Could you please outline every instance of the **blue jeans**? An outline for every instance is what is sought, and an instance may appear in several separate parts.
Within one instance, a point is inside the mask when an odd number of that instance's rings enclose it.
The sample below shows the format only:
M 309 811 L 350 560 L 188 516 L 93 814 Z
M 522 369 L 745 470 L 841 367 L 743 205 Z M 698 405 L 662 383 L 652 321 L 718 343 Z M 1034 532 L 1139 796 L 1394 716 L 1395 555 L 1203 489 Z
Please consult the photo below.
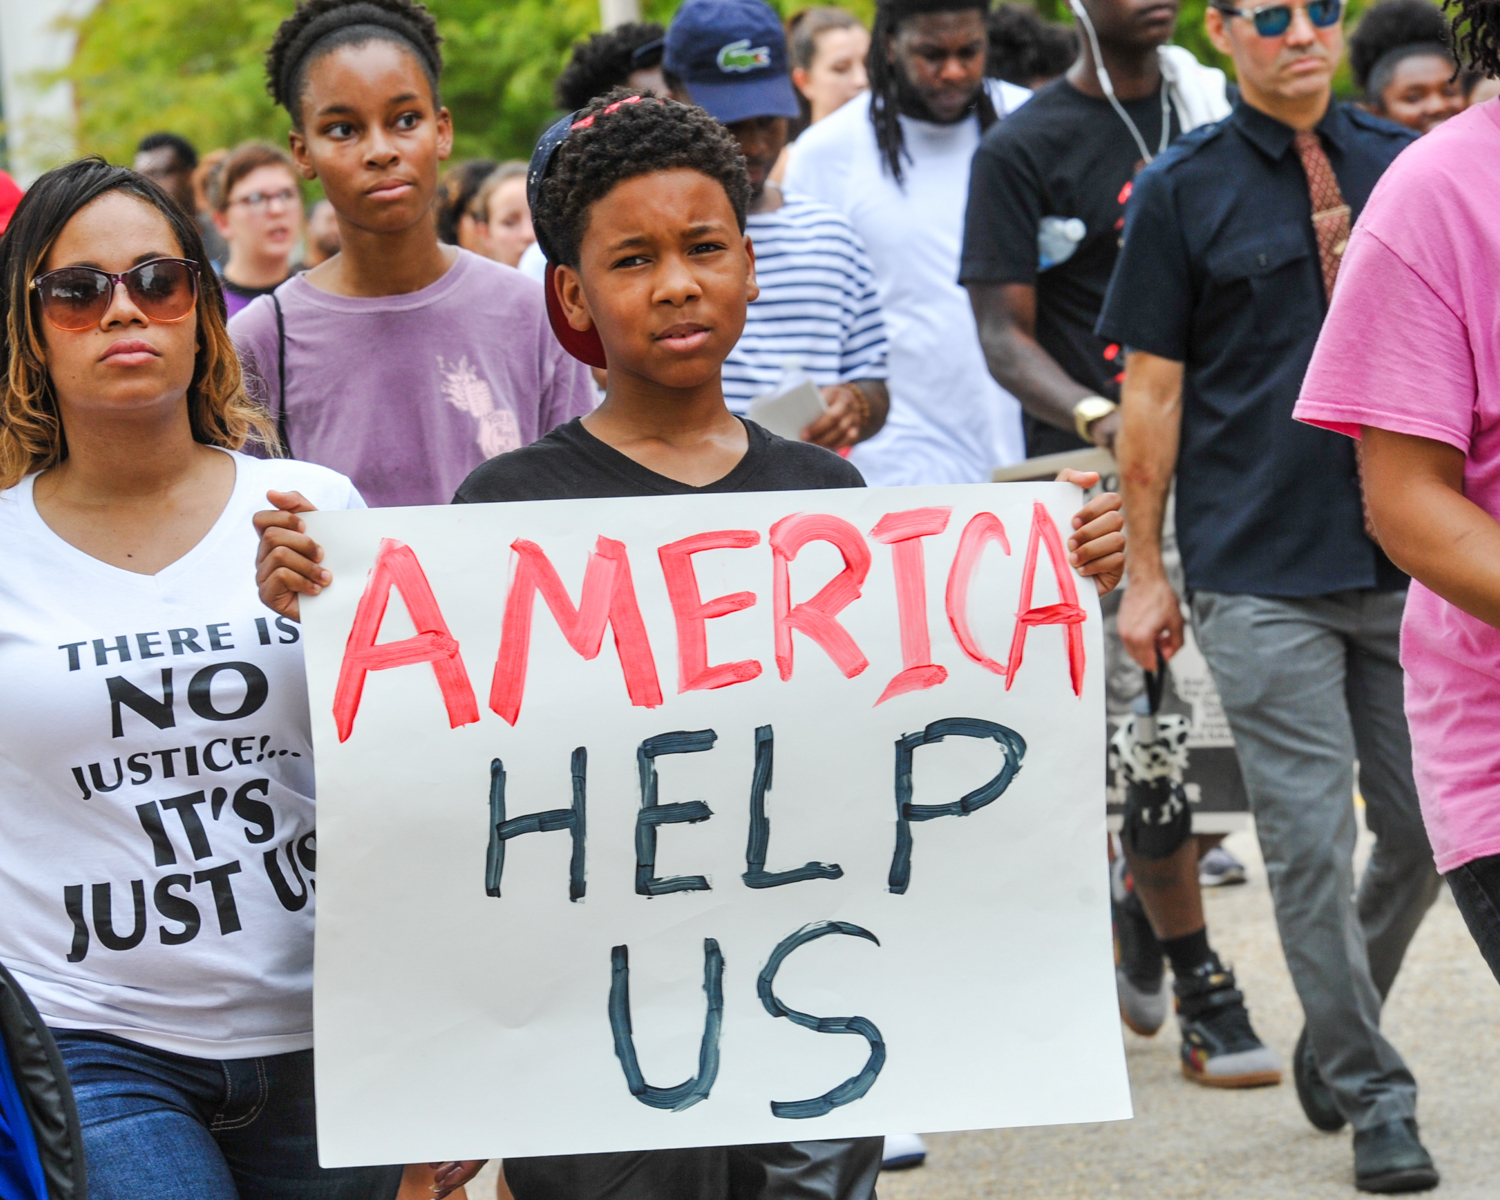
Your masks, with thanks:
M 361 1200 L 392 1200 L 400 1187 L 401 1166 L 325 1169 L 318 1167 L 314 1114 L 313 1051 L 224 1061 L 185 1057 L 96 1032 L 53 1030 L 72 1083 L 82 1127 L 91 1200 Z

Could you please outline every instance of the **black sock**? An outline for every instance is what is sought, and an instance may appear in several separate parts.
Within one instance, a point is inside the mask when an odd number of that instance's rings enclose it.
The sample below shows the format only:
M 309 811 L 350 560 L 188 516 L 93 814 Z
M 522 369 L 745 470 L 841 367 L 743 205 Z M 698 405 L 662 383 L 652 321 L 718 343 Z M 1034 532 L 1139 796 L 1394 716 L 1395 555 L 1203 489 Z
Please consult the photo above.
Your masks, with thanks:
M 1172 964 L 1174 975 L 1185 978 L 1198 968 L 1213 960 L 1213 953 L 1210 946 L 1205 926 L 1195 932 L 1176 938 L 1162 940 L 1162 948 Z

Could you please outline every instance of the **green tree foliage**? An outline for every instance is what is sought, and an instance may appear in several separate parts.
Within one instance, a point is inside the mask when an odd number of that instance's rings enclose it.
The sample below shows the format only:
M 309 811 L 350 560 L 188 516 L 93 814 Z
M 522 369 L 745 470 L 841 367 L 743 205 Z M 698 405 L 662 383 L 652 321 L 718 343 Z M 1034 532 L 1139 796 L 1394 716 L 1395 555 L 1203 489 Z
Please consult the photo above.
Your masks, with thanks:
M 1204 28 L 1204 16 L 1209 6 L 1208 0 L 1182 0 L 1174 42 L 1187 48 L 1203 63 L 1221 68 L 1233 79 L 1233 65 L 1226 56 L 1220 55 L 1210 42 Z M 1246 6 L 1251 6 L 1257 0 L 1238 0 Z
M 254 137 L 284 144 L 287 122 L 274 108 L 264 90 L 262 57 L 278 23 L 293 9 L 292 0 L 103 0 L 77 24 L 78 45 L 72 62 L 62 75 L 74 86 L 79 150 L 103 155 L 111 161 L 129 163 L 137 140 L 160 128 L 180 132 L 204 150 Z
M 73 84 L 77 103 L 79 148 L 127 163 L 139 138 L 159 128 L 181 132 L 203 150 L 257 137 L 284 145 L 288 123 L 263 90 L 263 54 L 278 23 L 293 10 L 295 0 L 103 0 L 77 24 L 78 50 L 63 76 Z M 525 158 L 538 132 L 555 116 L 550 88 L 576 40 L 599 28 L 598 0 L 427 0 L 445 39 L 444 99 L 455 115 L 456 157 Z M 1231 65 L 1214 51 L 1202 29 L 1207 0 L 1184 0 L 1176 39 L 1205 61 L 1232 71 Z M 680 0 L 643 0 L 645 18 L 666 22 Z M 1071 20 L 1065 0 L 1032 0 L 1048 19 Z M 874 0 L 846 0 L 846 5 L 868 22 Z M 786 14 L 802 6 L 805 0 L 772 0 Z M 1351 20 L 1367 0 L 1353 0 Z
M 257 137 L 283 145 L 289 121 L 270 101 L 264 90 L 263 56 L 278 23 L 293 10 L 296 0 L 103 0 L 76 24 L 78 43 L 74 60 L 62 74 L 76 90 L 79 150 L 127 163 L 139 138 L 162 128 L 182 133 L 203 150 Z M 573 42 L 600 28 L 599 0 L 428 0 L 445 40 L 444 100 L 455 115 L 456 156 L 525 157 L 538 133 L 554 115 L 551 84 L 569 56 Z M 648 0 L 642 5 L 646 18 L 667 21 L 679 0 Z M 868 19 L 871 0 L 850 5 Z
M 557 116 L 552 93 L 553 82 L 568 60 L 574 42 L 601 28 L 598 0 L 429 0 L 445 39 L 444 99 L 454 113 L 456 134 L 455 157 L 527 158 L 538 134 Z M 667 24 L 681 0 L 641 0 L 642 18 Z M 844 4 L 868 22 L 873 11 L 873 0 L 858 0 Z M 805 5 L 797 0 L 770 0 L 785 16 Z
M 454 115 L 456 158 L 483 156 L 499 159 L 528 157 L 535 138 L 553 116 L 552 83 L 566 61 L 574 41 L 599 27 L 599 0 L 432 0 L 428 0 L 445 40 L 444 100 Z
M 63 76 L 73 84 L 77 103 L 79 148 L 119 162 L 128 161 L 139 137 L 158 128 L 180 132 L 204 150 L 258 137 L 283 145 L 289 123 L 265 93 L 263 56 L 278 23 L 294 9 L 294 0 L 104 0 L 77 24 L 78 48 Z M 454 112 L 458 155 L 522 156 L 552 111 L 550 85 L 575 40 L 599 25 L 598 0 L 429 0 L 445 40 L 444 100 Z

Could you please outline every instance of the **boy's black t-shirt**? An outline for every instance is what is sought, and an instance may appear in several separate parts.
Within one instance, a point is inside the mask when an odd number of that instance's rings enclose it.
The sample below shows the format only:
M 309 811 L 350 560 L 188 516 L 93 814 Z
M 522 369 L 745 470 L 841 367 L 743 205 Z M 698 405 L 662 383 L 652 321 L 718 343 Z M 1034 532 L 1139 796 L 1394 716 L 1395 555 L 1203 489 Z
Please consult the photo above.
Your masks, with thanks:
M 862 487 L 865 482 L 855 466 L 825 448 L 776 436 L 751 421 L 741 418 L 749 437 L 749 447 L 740 462 L 723 478 L 698 488 L 651 471 L 589 433 L 577 417 L 528 446 L 495 457 L 474 470 L 462 483 L 454 498 L 455 504 L 554 499 L 597 498 Z
M 1114 400 L 1124 365 L 1122 348 L 1109 345 L 1093 333 L 1117 257 L 1125 208 L 1135 176 L 1144 163 L 1134 136 L 1106 100 L 1086 96 L 1062 78 L 1038 91 L 1026 104 L 987 132 L 974 158 L 960 275 L 962 283 L 1021 283 L 1036 287 L 1036 339 L 1072 379 Z M 1038 236 L 1046 219 L 1082 221 L 1086 231 L 1070 256 L 1042 270 Z M 1153 155 L 1161 144 L 1162 97 L 1159 91 L 1146 98 L 1122 103 Z M 1026 417 L 1028 452 L 1032 456 L 1085 446 L 1075 434 Z M 1170 115 L 1170 140 L 1182 132 L 1174 110 Z
M 608 1153 L 506 1159 L 506 1179 L 517 1200 L 555 1200 L 559 1197 L 596 1200 L 721 1200 L 770 1194 L 769 1180 L 782 1180 L 785 1194 L 805 1194 L 805 1180 L 814 1180 L 832 1198 L 871 1194 L 881 1158 L 881 1139 L 856 1139 L 844 1141 Z M 864 479 L 852 464 L 822 447 L 782 438 L 741 417 L 750 440 L 746 454 L 727 476 L 698 488 L 650 471 L 589 433 L 577 417 L 528 446 L 495 457 L 474 470 L 459 487 L 453 503 L 474 503 L 863 487 Z M 736 1181 L 754 1180 L 752 1188 Z

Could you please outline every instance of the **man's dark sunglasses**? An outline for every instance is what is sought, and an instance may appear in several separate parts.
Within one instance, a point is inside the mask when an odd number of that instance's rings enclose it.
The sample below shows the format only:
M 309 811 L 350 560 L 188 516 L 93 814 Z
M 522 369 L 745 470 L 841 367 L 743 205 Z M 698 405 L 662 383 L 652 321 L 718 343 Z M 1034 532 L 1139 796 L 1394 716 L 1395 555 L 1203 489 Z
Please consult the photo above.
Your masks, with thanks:
M 1289 4 L 1273 4 L 1247 9 L 1216 3 L 1212 5 L 1226 15 L 1243 17 L 1252 21 L 1259 36 L 1270 38 L 1282 36 L 1289 29 L 1293 19 L 1294 7 Z M 1312 25 L 1318 28 L 1328 28 L 1338 23 L 1342 14 L 1343 0 L 1311 0 L 1306 6 L 1308 18 Z
M 152 322 L 175 323 L 185 319 L 193 312 L 198 294 L 200 265 L 190 260 L 159 257 L 117 274 L 86 266 L 68 266 L 34 277 L 29 288 L 37 294 L 43 314 L 49 324 L 62 331 L 79 331 L 99 323 L 111 306 L 117 286 L 123 285 L 136 308 Z

